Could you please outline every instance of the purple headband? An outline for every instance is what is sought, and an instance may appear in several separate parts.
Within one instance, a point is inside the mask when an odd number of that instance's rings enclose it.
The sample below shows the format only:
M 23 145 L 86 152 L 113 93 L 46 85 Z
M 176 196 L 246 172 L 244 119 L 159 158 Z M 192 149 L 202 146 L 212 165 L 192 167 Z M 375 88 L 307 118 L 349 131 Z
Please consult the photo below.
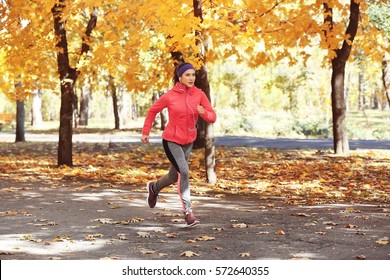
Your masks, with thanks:
M 183 73 L 190 69 L 196 70 L 195 69 L 193 65 L 189 63 L 186 63 L 184 64 L 179 68 L 177 72 L 177 76 L 180 77 L 184 74 Z

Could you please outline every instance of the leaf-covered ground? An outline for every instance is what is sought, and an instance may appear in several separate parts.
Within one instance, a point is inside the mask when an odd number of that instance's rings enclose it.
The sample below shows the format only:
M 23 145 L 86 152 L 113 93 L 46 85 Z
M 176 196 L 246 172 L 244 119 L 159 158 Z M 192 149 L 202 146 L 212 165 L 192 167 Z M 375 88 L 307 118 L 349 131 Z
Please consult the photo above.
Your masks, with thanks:
M 386 151 L 357 151 L 347 156 L 335 156 L 329 151 L 297 150 L 271 150 L 251 148 L 216 147 L 216 161 L 218 182 L 214 185 L 206 184 L 205 178 L 203 150 L 193 151 L 190 160 L 192 190 L 194 194 L 205 195 L 220 193 L 245 194 L 263 197 L 283 197 L 290 204 L 312 204 L 350 202 L 367 203 L 371 202 L 388 203 L 390 199 L 390 153 Z M 0 180 L 10 180 L 15 182 L 14 188 L 0 191 L 15 191 L 32 187 L 37 184 L 63 187 L 67 184 L 81 188 L 98 188 L 103 185 L 111 184 L 111 187 L 127 185 L 133 189 L 143 191 L 145 183 L 150 180 L 156 180 L 165 173 L 169 167 L 169 163 L 160 145 L 142 145 L 74 144 L 73 159 L 75 167 L 57 166 L 57 144 L 51 143 L 2 143 L 0 149 Z M 165 191 L 176 191 L 173 187 Z

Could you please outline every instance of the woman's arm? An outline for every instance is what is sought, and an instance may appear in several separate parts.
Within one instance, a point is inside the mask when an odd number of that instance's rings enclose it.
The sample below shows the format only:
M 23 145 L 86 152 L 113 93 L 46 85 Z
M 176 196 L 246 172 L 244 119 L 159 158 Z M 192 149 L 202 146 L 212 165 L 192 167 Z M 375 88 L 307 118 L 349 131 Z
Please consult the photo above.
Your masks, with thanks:
M 143 127 L 142 132 L 142 136 L 141 141 L 145 143 L 148 142 L 149 138 L 149 134 L 153 124 L 153 122 L 157 114 L 167 107 L 168 101 L 168 97 L 169 99 L 168 93 L 165 93 L 150 107 L 146 116 Z

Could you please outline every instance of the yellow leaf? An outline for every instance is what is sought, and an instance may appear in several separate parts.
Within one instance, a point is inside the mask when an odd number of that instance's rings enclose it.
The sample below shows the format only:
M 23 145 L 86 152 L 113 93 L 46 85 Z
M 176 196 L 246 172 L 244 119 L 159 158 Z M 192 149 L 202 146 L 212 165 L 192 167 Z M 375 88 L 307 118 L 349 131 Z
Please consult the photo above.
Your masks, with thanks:
M 386 245 L 390 243 L 390 241 L 388 237 L 384 237 L 376 241 L 374 242 L 381 245 Z
M 191 257 L 197 256 L 201 255 L 192 251 L 185 251 L 181 253 L 180 256 L 183 257 Z
M 232 227 L 235 228 L 247 228 L 248 226 L 244 223 L 239 223 L 237 224 L 233 224 Z
M 138 236 L 142 238 L 150 238 L 151 236 L 149 232 L 137 232 Z
M 250 257 L 250 252 L 243 252 L 245 253 L 240 253 L 239 256 L 242 257 Z
M 201 236 L 197 238 L 194 240 L 201 241 L 208 241 L 215 240 L 215 237 L 205 236 Z

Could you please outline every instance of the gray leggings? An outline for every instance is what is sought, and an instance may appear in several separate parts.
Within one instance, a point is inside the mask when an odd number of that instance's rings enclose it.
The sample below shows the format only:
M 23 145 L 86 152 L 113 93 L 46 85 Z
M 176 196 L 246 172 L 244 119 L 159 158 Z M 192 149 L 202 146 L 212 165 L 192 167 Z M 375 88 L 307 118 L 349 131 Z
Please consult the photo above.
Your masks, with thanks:
M 164 188 L 178 181 L 178 191 L 182 204 L 184 213 L 192 212 L 191 211 L 190 189 L 189 182 L 189 172 L 188 161 L 190 153 L 192 149 L 193 144 L 192 143 L 185 145 L 180 145 L 176 143 L 164 140 L 163 139 L 163 144 L 164 150 L 166 154 L 172 165 L 171 166 L 168 173 L 161 178 L 157 181 L 154 187 L 154 191 L 158 193 Z

